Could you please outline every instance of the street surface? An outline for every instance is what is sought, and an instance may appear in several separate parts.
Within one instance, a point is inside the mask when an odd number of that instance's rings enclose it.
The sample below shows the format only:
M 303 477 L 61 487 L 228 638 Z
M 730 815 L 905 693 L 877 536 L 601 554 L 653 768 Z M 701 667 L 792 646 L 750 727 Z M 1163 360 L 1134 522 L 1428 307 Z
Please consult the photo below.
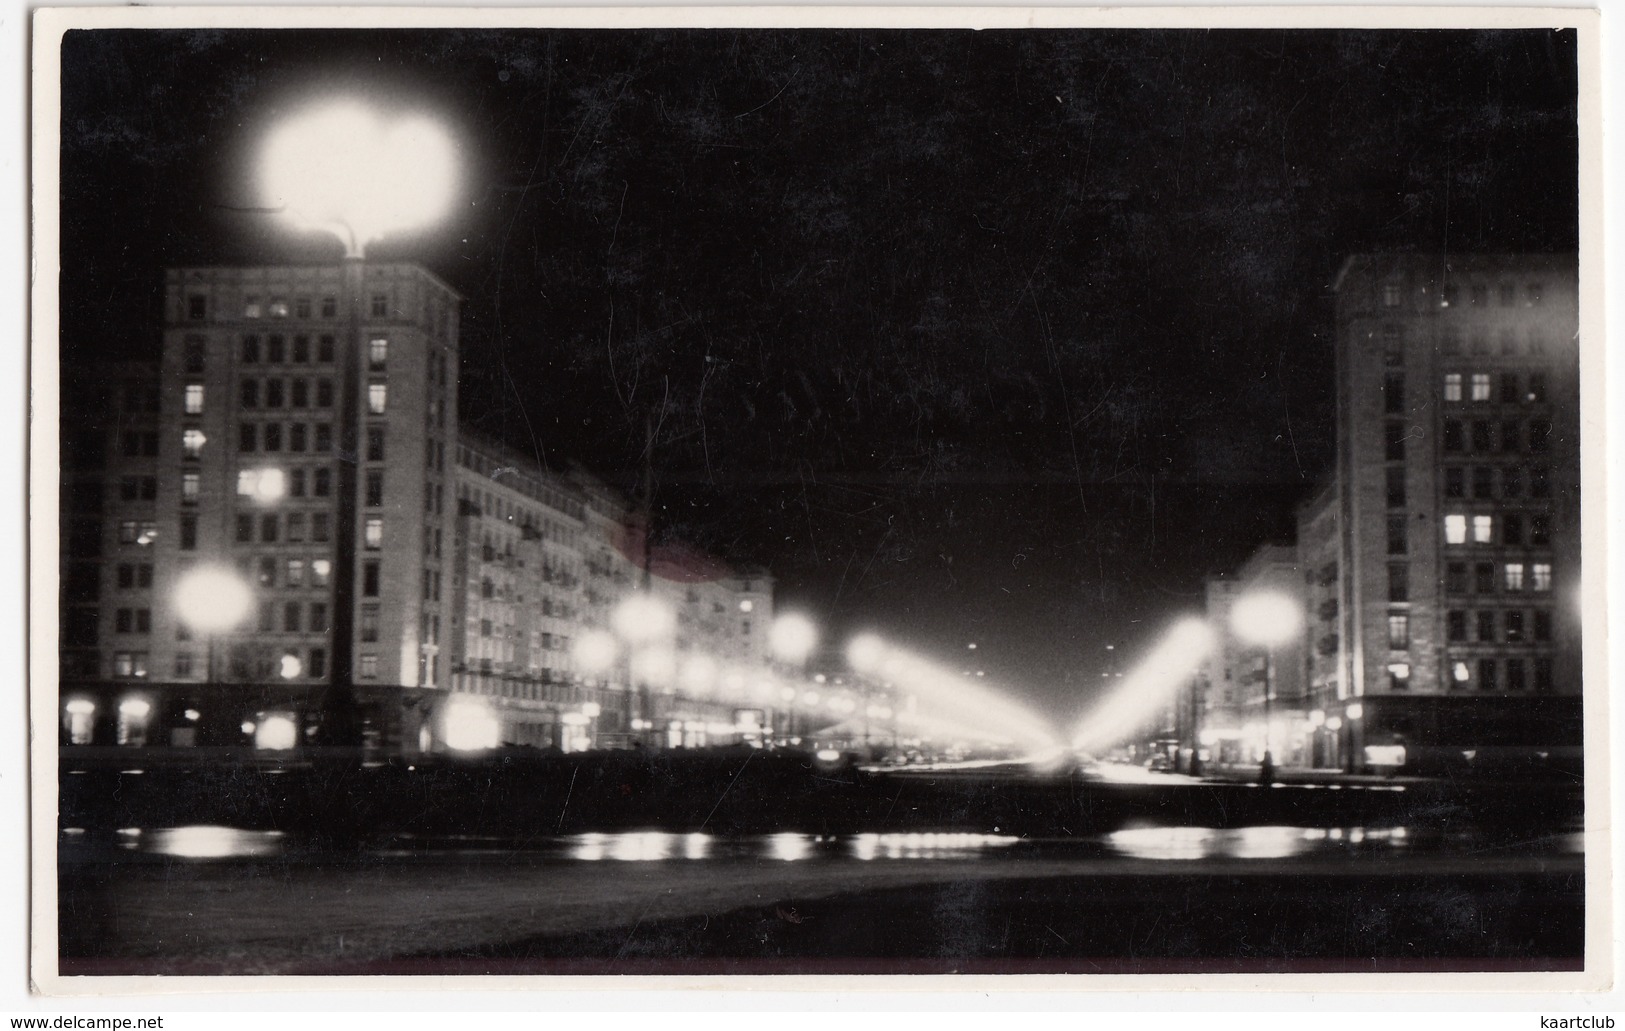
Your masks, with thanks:
M 1406 784 L 1349 784 L 1247 789 L 1251 798 L 1286 799 L 1312 822 L 1215 826 L 1168 824 L 1138 817 L 1099 833 L 1024 835 L 1006 828 L 726 834 L 672 828 L 525 835 L 391 833 L 350 852 L 321 849 L 296 832 L 203 825 L 65 831 L 59 843 L 61 953 L 64 973 L 521 972 L 683 969 L 956 969 L 1210 969 L 1560 969 L 1583 954 L 1583 844 L 1577 823 L 1521 827 L 1419 813 L 1416 820 L 1339 824 L 1327 817 L 1358 792 L 1404 799 Z M 907 782 L 965 778 L 973 795 L 1018 773 L 1004 768 L 907 771 L 887 779 L 899 799 Z M 1123 766 L 1105 772 L 1154 793 L 1204 786 Z

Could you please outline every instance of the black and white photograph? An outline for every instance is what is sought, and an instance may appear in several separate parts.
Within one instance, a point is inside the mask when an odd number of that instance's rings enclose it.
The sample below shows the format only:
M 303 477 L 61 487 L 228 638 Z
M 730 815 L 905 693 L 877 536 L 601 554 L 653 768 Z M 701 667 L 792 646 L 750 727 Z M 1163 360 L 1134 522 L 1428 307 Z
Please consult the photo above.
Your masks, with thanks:
M 35 185 L 44 306 L 36 304 L 33 536 L 34 975 L 59 993 L 93 992 L 104 978 L 486 975 L 1080 975 L 1370 975 L 1584 979 L 1609 973 L 1606 856 L 1600 562 L 1581 570 L 1602 488 L 1581 400 L 1597 402 L 1595 215 L 1582 191 L 1594 145 L 1595 12 L 1457 10 L 1448 24 L 1320 9 L 1316 20 L 995 19 L 888 23 L 850 8 L 766 21 L 691 14 L 598 22 L 548 13 L 221 12 L 126 10 L 37 22 L 33 144 L 55 172 Z

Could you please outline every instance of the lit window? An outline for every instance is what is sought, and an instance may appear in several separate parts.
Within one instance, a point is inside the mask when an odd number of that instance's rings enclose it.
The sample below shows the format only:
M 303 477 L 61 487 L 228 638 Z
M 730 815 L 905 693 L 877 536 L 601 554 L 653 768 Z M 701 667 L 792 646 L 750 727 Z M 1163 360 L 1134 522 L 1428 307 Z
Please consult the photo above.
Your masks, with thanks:
M 1524 580 L 1524 567 L 1522 563 L 1507 563 L 1504 567 L 1503 581 L 1505 590 L 1512 592 L 1523 590 Z
M 289 314 L 289 306 L 286 300 L 279 298 L 273 298 L 268 305 L 268 310 L 271 317 L 286 318 Z
M 1382 286 L 1382 302 L 1384 307 L 1391 308 L 1400 307 L 1402 295 L 1400 284 L 1387 283 Z
M 365 547 L 369 550 L 378 550 L 382 548 L 383 532 L 383 521 L 381 517 L 368 517 L 365 522 L 364 533 Z
M 372 414 L 382 414 L 386 411 L 387 401 L 387 385 L 379 383 L 374 383 L 368 385 L 368 411 Z
M 1552 586 L 1552 566 L 1548 563 L 1533 563 L 1531 570 L 1532 589 L 1536 591 L 1549 591 Z
M 284 581 L 285 585 L 291 587 L 303 587 L 305 562 L 301 559 L 287 559 Z
M 1444 388 L 1444 400 L 1452 402 L 1458 402 L 1462 400 L 1463 376 L 1459 373 L 1449 373 L 1445 375 Z
M 202 430 L 197 428 L 188 428 L 183 431 L 183 456 L 189 460 L 196 460 L 200 458 L 202 449 L 207 439 Z
M 1446 544 L 1464 544 L 1466 540 L 1466 516 L 1462 514 L 1447 514 L 1444 519 Z
M 327 586 L 330 580 L 331 570 L 331 562 L 326 559 L 315 559 L 310 564 L 312 586 L 319 587 Z
M 195 502 L 199 499 L 200 487 L 200 474 L 193 472 L 184 472 L 182 476 L 182 501 L 187 502 Z
M 254 295 L 250 295 L 245 299 L 244 310 L 244 318 L 255 319 L 260 318 L 262 314 L 262 310 L 259 298 Z
M 1473 520 L 1473 537 L 1474 543 L 1486 544 L 1493 543 L 1493 517 L 1488 515 L 1474 515 Z
M 380 370 L 386 367 L 389 343 L 388 337 L 370 337 L 368 345 L 368 355 L 370 367 L 374 370 Z
M 1491 376 L 1486 373 L 1473 373 L 1471 380 L 1471 399 L 1475 402 L 1489 401 L 1491 396 Z
M 376 655 L 372 654 L 364 654 L 360 656 L 360 677 L 371 679 L 378 677 L 378 659 Z
M 1387 666 L 1390 680 L 1390 689 L 1396 691 L 1403 691 L 1408 689 L 1410 676 L 1410 663 L 1392 663 Z
M 1452 676 L 1455 682 L 1465 684 L 1470 680 L 1470 670 L 1468 664 L 1463 661 L 1458 661 L 1453 664 L 1452 669 Z
M 1401 613 L 1391 613 L 1388 617 L 1389 648 L 1395 650 L 1406 650 L 1409 646 L 1409 618 L 1407 614 Z
M 203 410 L 204 398 L 204 387 L 200 384 L 186 384 L 184 391 L 184 413 L 191 415 L 201 414 Z

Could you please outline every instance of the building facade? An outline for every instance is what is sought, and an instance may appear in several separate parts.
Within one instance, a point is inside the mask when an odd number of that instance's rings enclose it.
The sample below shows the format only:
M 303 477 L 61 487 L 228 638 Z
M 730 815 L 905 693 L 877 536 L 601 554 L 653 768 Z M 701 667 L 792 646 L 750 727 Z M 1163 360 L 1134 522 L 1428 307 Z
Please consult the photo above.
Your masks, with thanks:
M 63 741 L 72 744 L 264 745 L 263 726 L 277 724 L 279 744 L 320 743 L 331 690 L 343 690 L 360 712 L 364 745 L 394 751 L 438 750 L 468 742 L 543 747 L 702 745 L 765 737 L 781 688 L 765 676 L 774 584 L 766 570 L 740 571 L 678 543 L 649 545 L 643 513 L 580 466 L 558 471 L 458 426 L 458 296 L 418 265 L 354 263 L 339 266 L 175 269 L 167 273 L 161 357 L 157 363 L 98 366 L 63 384 L 64 420 L 61 646 Z M 252 605 L 239 621 L 204 632 L 181 615 L 203 568 L 247 590 Z M 622 623 L 637 598 L 652 598 L 666 617 L 659 640 L 633 641 Z

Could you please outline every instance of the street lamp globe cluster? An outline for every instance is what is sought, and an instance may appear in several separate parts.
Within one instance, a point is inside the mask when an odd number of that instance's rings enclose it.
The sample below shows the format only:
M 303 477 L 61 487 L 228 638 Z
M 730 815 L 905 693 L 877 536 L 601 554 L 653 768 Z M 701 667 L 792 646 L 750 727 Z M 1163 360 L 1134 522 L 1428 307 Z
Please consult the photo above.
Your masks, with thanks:
M 390 233 L 414 230 L 432 223 L 447 213 L 457 188 L 456 146 L 441 126 L 426 118 L 412 115 L 391 119 L 357 101 L 343 100 L 319 106 L 286 121 L 269 135 L 262 154 L 261 183 L 265 199 L 300 227 L 328 231 L 345 243 L 347 257 L 360 259 L 369 243 Z
M 1263 693 L 1263 753 L 1260 769 L 1260 780 L 1267 782 L 1274 780 L 1275 765 L 1272 751 L 1271 710 L 1273 651 L 1300 633 L 1303 619 L 1301 607 L 1291 597 L 1277 591 L 1261 590 L 1239 597 L 1231 610 L 1232 629 L 1240 640 L 1261 647 L 1264 652 Z

